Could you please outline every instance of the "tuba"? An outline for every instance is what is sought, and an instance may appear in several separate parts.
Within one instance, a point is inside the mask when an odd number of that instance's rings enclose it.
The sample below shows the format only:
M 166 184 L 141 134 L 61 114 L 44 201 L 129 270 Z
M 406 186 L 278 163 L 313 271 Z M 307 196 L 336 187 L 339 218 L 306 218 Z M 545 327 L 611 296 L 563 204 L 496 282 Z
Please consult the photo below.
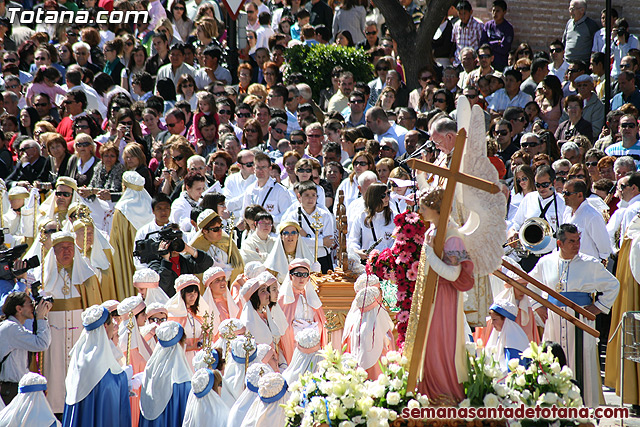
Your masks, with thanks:
M 511 248 L 511 252 L 515 251 L 518 256 L 522 257 L 526 257 L 532 254 L 537 255 L 545 254 L 553 250 L 556 245 L 556 241 L 553 230 L 546 220 L 538 217 L 534 217 L 526 220 L 520 229 L 517 237 L 503 246 Z

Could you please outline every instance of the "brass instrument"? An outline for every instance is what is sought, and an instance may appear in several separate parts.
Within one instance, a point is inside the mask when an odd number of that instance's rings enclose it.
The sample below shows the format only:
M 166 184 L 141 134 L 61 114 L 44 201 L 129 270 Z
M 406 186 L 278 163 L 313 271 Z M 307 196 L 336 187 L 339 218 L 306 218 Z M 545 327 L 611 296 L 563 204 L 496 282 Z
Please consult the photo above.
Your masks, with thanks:
M 538 217 L 528 219 L 523 223 L 517 236 L 515 236 L 502 247 L 512 248 L 508 253 L 514 252 L 521 257 L 526 257 L 532 254 L 539 255 L 549 252 L 555 248 L 556 240 L 553 236 L 554 232 L 547 221 Z

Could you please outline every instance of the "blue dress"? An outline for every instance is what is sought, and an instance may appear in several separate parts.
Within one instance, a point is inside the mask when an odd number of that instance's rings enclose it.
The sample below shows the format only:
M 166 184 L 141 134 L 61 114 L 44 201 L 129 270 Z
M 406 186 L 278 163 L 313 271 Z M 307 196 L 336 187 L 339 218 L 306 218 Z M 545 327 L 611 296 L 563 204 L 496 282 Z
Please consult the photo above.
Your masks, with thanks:
M 173 384 L 173 388 L 172 395 L 164 411 L 154 420 L 149 420 L 145 419 L 141 412 L 140 416 L 139 427 L 178 427 L 182 425 L 187 403 L 188 396 L 191 390 L 191 381 L 178 384 Z
M 62 425 L 66 427 L 77 426 L 107 427 L 122 426 L 131 426 L 131 413 L 129 401 L 129 395 L 127 375 L 124 371 L 116 375 L 108 371 L 85 399 L 71 406 L 65 404 Z

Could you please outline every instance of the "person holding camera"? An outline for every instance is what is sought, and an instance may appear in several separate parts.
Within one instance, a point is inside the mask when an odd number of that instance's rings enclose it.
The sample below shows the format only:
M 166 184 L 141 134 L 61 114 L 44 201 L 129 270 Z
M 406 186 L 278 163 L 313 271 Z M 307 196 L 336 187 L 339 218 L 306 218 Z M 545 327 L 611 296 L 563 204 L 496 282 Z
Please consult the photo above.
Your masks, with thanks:
M 170 241 L 163 240 L 159 244 L 158 253 L 162 256 L 149 262 L 149 267 L 160 275 L 160 286 L 170 298 L 175 294 L 174 284 L 178 276 L 185 274 L 202 274 L 213 265 L 213 259 L 204 251 L 195 249 L 191 246 L 185 244 L 181 237 Z M 178 224 L 169 224 L 175 231 L 179 231 Z
M 52 307 L 52 302 L 43 300 L 35 307 L 31 297 L 25 292 L 14 292 L 7 296 L 2 307 L 4 315 L 0 324 L 0 395 L 7 406 L 18 393 L 18 384 L 21 378 L 29 372 L 28 366 L 29 362 L 27 352 L 40 352 L 48 349 L 51 342 L 51 333 L 47 316 Z M 28 319 L 32 319 L 37 319 L 37 331 L 35 335 L 30 328 L 24 326 Z

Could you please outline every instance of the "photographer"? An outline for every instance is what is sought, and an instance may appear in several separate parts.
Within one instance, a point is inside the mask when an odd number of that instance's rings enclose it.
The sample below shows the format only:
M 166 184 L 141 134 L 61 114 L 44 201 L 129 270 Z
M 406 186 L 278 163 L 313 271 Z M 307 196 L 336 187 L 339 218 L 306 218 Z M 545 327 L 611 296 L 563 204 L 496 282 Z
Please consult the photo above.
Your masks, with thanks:
M 160 275 L 160 280 L 159 285 L 165 292 L 170 298 L 175 294 L 174 283 L 178 276 L 184 274 L 202 274 L 213 265 L 213 259 L 205 252 L 194 248 L 184 243 L 182 238 L 171 241 L 161 241 L 159 245 L 159 252 L 162 257 L 149 262 L 149 267 Z M 174 230 L 179 230 L 178 224 L 170 224 Z
M 0 324 L 0 358 L 2 362 L 0 370 L 0 393 L 5 404 L 8 405 L 18 393 L 18 382 L 28 371 L 28 352 L 39 352 L 47 350 L 51 342 L 51 335 L 47 316 L 52 306 L 51 302 L 42 300 L 34 310 L 34 304 L 30 296 L 25 292 L 15 292 L 7 296 L 2 308 L 4 315 Z M 27 319 L 34 319 L 34 313 L 37 320 L 37 333 L 35 334 L 29 329 L 24 326 Z

